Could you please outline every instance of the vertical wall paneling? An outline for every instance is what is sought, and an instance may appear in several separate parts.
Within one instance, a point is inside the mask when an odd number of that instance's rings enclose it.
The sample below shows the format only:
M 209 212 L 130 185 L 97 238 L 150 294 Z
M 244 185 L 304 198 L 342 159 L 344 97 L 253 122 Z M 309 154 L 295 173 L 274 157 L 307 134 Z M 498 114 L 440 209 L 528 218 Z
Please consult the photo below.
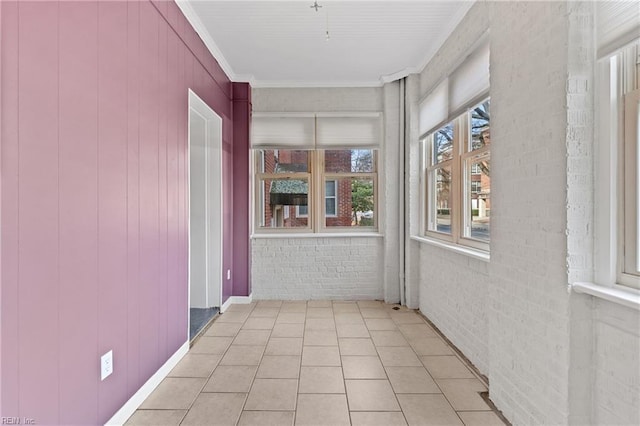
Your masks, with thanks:
M 97 358 L 98 334 L 95 329 L 98 318 L 98 151 L 98 4 L 91 2 L 74 5 L 66 2 L 60 4 L 60 16 L 59 137 L 60 141 L 59 154 L 60 173 L 59 184 L 60 241 L 59 245 L 60 267 L 59 308 L 60 326 L 60 340 L 67 343 L 60 346 L 60 423 L 82 422 L 88 424 L 98 423 L 97 398 L 82 404 L 77 404 L 77 395 L 83 393 L 98 394 Z M 84 37 L 77 37 L 77 30 L 83 31 Z
M 59 370 L 59 305 L 58 234 L 59 230 L 58 191 L 58 4 L 21 2 L 19 6 L 19 108 L 19 237 L 19 307 L 18 318 L 20 330 L 19 349 L 20 410 L 36 418 L 48 418 L 58 422 L 58 399 L 51 396 L 58 394 Z M 46 357 L 42 357 L 43 347 L 48 349 Z M 41 321 L 45 318 L 48 323 L 45 328 Z
M 179 103 L 181 89 L 180 84 L 173 84 L 167 86 L 168 93 L 167 112 L 167 211 L 168 228 L 167 257 L 168 303 L 167 308 L 168 318 L 175 318 L 181 312 L 180 307 L 176 305 L 180 291 L 185 291 L 180 288 L 182 282 L 177 271 L 179 246 L 177 237 L 180 231 L 178 220 L 178 209 L 179 205 L 178 196 L 178 142 L 179 134 L 178 123 L 180 118 Z M 167 82 L 178 82 L 178 39 L 173 31 L 169 29 L 167 41 Z M 182 336 L 175 321 L 171 321 L 168 325 L 168 353 L 173 353 L 185 339 L 180 340 Z
M 168 2 L 167 6 L 167 10 L 166 17 L 168 23 L 172 29 L 172 31 L 176 31 L 178 24 L 178 17 L 181 13 L 179 8 L 175 2 Z
M 0 282 L 1 287 L 0 312 L 0 337 L 2 341 L 0 345 L 0 372 L 1 376 L 0 385 L 2 389 L 0 408 L 3 413 L 14 413 L 18 411 L 19 391 L 19 379 L 18 375 L 19 355 L 18 340 L 19 336 L 18 311 L 18 254 L 19 228 L 18 197 L 19 189 L 18 98 L 19 94 L 18 85 L 19 78 L 18 55 L 18 2 L 0 2 L 1 15 L 0 34 L 0 79 L 2 86 L 0 92 L 0 110 L 1 118 L 0 135 L 2 186 L 0 193 L 1 197 L 1 228 L 0 228 L 2 263 Z
M 123 2 L 99 2 L 98 21 L 98 255 L 98 298 L 99 302 L 98 341 L 98 356 L 113 350 L 114 371 L 111 377 L 101 383 L 99 397 L 99 417 L 103 419 L 126 402 L 127 372 L 126 340 L 122 339 L 127 329 L 127 307 L 121 300 L 126 293 L 127 279 L 127 132 L 126 124 L 127 118 L 127 4 Z
M 0 313 L 2 309 L 2 260 L 1 240 L 0 243 Z M 0 59 L 2 56 L 2 41 L 1 43 L 2 35 L 2 7 L 0 4 Z M 0 377 L 2 377 L 2 352 L 1 348 L 2 336 L 2 328 L 0 325 Z M 0 177 L 2 174 L 2 152 L 1 148 L 2 144 L 2 134 L 1 129 L 0 131 Z M 2 112 L 1 108 L 2 102 L 2 87 L 0 83 L 0 129 L 2 128 Z M 0 384 L 0 412 L 2 412 L 2 387 Z M 2 189 L 0 185 L 0 201 L 2 197 Z M 0 65 L 0 76 L 2 73 L 2 69 Z M 0 225 L 2 215 L 0 210 Z M 0 207 L 1 209 L 1 201 L 0 203 Z
M 160 24 L 158 28 L 158 60 L 157 64 L 158 78 L 158 147 L 158 215 L 159 235 L 158 271 L 159 301 L 158 310 L 159 326 L 162 331 L 159 335 L 159 348 L 161 357 L 165 359 L 169 357 L 167 344 L 168 336 L 168 317 L 167 242 L 168 221 L 167 214 L 167 105 L 169 85 L 167 83 L 167 26 L 163 23 L 163 18 L 159 17 Z
M 150 3 L 142 2 L 140 6 L 140 72 L 139 76 L 140 100 L 140 227 L 140 265 L 141 269 L 140 284 L 140 363 L 140 371 L 142 378 L 149 377 L 156 371 L 161 362 L 159 354 L 159 330 L 157 326 L 159 305 L 158 282 L 158 157 L 158 94 L 159 86 L 157 81 L 158 45 L 158 27 L 159 19 L 154 8 Z
M 127 211 L 127 289 L 126 293 L 127 315 L 127 394 L 132 394 L 140 387 L 143 382 L 140 377 L 140 320 L 139 316 L 140 292 L 140 268 L 139 231 L 140 227 L 139 154 L 139 72 L 140 65 L 139 52 L 139 2 L 127 2 L 127 9 L 127 113 Z
M 225 269 L 248 268 L 246 257 L 241 266 L 234 264 L 232 249 L 235 240 L 248 240 L 248 233 L 239 236 L 231 225 L 249 211 L 233 207 L 235 197 L 247 199 L 232 190 L 236 178 L 233 127 L 240 124 L 233 118 L 230 82 L 173 2 L 128 1 L 122 2 L 0 2 L 0 203 L 0 416 L 32 417 L 40 424 L 100 424 L 106 422 L 188 338 L 188 91 L 190 87 L 223 118 L 224 145 Z M 100 381 L 100 356 L 113 349 L 114 372 Z M 225 286 L 225 299 L 236 294 L 228 281 Z
M 188 260 L 187 237 L 188 229 L 187 218 L 188 200 L 186 195 L 187 191 L 187 182 L 186 178 L 187 170 L 186 149 L 188 130 L 188 87 L 186 69 L 186 61 L 187 49 L 183 43 L 179 43 L 178 48 L 178 78 L 179 98 L 178 109 L 179 119 L 178 124 L 180 137 L 177 142 L 178 158 L 178 219 L 179 231 L 178 241 L 179 245 L 178 260 L 180 281 L 185 283 L 187 287 L 187 291 L 180 291 L 177 301 L 177 310 L 186 309 L 188 302 Z M 176 325 L 180 333 L 188 333 L 188 316 L 178 316 L 176 320 Z M 181 13 L 177 22 L 181 22 L 184 17 Z

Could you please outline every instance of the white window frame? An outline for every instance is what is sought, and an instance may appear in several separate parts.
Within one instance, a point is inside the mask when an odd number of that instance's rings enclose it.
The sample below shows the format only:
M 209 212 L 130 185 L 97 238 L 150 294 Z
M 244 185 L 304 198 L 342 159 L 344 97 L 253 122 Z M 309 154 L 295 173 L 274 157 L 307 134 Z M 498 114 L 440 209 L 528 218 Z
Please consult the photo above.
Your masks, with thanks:
M 598 125 L 595 161 L 596 203 L 595 209 L 596 225 L 595 281 L 597 286 L 610 287 L 613 291 L 640 293 L 640 280 L 638 252 L 638 246 L 640 238 L 638 209 L 639 193 L 638 153 L 637 148 L 639 131 L 638 120 L 640 96 L 640 39 L 599 60 L 597 67 L 598 83 L 599 87 L 597 107 Z M 636 271 L 630 271 L 635 263 Z
M 326 208 L 325 211 L 325 216 L 328 217 L 337 217 L 338 204 L 338 200 L 337 181 L 333 181 L 335 188 L 335 195 L 333 196 L 325 195 L 325 200 L 331 198 L 335 199 L 335 208 L 333 213 L 327 213 Z M 300 213 L 300 207 L 302 206 L 296 206 L 296 217 L 303 218 L 309 217 L 308 216 L 308 205 L 307 208 L 307 213 Z M 328 183 L 331 180 L 327 180 Z
M 325 182 L 325 217 L 337 217 L 338 215 L 338 181 L 336 180 L 327 179 Z M 335 200 L 334 209 L 333 213 L 328 213 L 326 209 L 326 200 L 332 198 Z M 334 194 L 333 196 L 326 194 L 326 184 L 329 182 L 333 182 L 334 190 Z
M 471 188 L 472 165 L 475 160 L 490 159 L 490 145 L 471 150 L 471 112 L 476 105 L 491 99 L 487 97 L 479 102 L 475 102 L 464 113 L 441 125 L 421 137 L 422 160 L 423 180 L 424 184 L 420 191 L 424 199 L 422 204 L 424 209 L 421 232 L 424 236 L 445 241 L 452 244 L 473 248 L 488 253 L 490 249 L 490 242 L 471 237 L 472 222 L 471 218 L 472 206 L 470 194 Z M 451 182 L 450 186 L 452 205 L 450 207 L 451 233 L 437 232 L 437 206 L 435 200 L 436 192 L 433 180 L 438 169 L 447 167 L 451 169 Z M 453 150 L 451 159 L 435 164 L 433 160 L 433 136 L 438 130 L 451 123 L 453 127 Z
M 300 213 L 300 207 L 302 206 L 296 206 L 296 217 L 301 218 L 307 218 L 308 216 L 308 204 L 307 207 L 307 213 Z

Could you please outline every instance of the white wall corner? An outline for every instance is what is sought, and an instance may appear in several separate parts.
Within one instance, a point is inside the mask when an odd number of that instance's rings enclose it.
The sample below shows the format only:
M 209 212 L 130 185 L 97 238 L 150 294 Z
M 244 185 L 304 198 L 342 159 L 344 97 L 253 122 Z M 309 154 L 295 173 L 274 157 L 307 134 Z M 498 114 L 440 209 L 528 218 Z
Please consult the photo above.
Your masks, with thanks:
M 404 206 L 401 206 L 402 183 L 399 178 L 400 155 L 403 150 L 400 141 L 400 126 L 405 124 L 400 116 L 400 83 L 396 81 L 383 85 L 384 115 L 384 129 L 383 164 L 379 181 L 381 188 L 379 202 L 380 217 L 383 222 L 385 235 L 384 242 L 384 300 L 388 303 L 399 303 L 401 294 L 400 287 L 400 215 L 403 215 Z

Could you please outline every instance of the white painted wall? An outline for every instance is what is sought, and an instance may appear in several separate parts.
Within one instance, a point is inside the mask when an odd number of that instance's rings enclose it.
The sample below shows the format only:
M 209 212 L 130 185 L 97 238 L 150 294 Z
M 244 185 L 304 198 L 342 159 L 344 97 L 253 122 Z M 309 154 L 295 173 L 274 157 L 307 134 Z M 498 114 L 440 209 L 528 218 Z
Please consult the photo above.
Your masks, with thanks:
M 419 307 L 489 379 L 491 399 L 513 424 L 640 424 L 640 316 L 638 311 L 587 296 L 567 293 L 569 282 L 593 280 L 593 224 L 594 182 L 593 173 L 594 119 L 593 2 L 477 2 L 419 77 L 419 94 L 408 106 L 410 120 L 416 121 L 416 103 L 456 66 L 480 36 L 490 28 L 491 54 L 492 142 L 492 225 L 491 258 L 488 263 L 416 241 L 408 242 L 408 269 L 414 271 L 407 282 L 419 296 Z M 412 235 L 417 234 L 418 191 L 418 162 L 410 160 L 408 196 Z M 408 147 L 410 159 L 417 155 L 417 128 L 410 122 Z
M 281 238 L 268 238 L 255 234 L 252 239 L 252 257 L 251 276 L 253 297 L 259 299 L 380 299 L 394 303 L 400 301 L 400 285 L 399 248 L 400 244 L 398 196 L 401 191 L 398 167 L 398 162 L 401 150 L 399 144 L 400 122 L 399 115 L 400 107 L 399 82 L 394 82 L 375 88 L 255 88 L 252 92 L 253 112 L 384 112 L 384 145 L 380 150 L 379 175 L 379 209 L 380 237 L 311 236 L 285 236 Z
M 310 237 L 308 238 L 259 238 L 252 241 L 252 290 L 254 299 L 274 299 L 297 300 L 324 299 L 352 300 L 383 299 L 382 263 L 377 260 L 384 258 L 383 239 L 378 237 L 338 237 L 326 238 Z
M 593 317 L 595 341 L 593 389 L 593 424 L 602 425 L 640 425 L 640 311 L 627 308 L 602 300 L 595 300 Z

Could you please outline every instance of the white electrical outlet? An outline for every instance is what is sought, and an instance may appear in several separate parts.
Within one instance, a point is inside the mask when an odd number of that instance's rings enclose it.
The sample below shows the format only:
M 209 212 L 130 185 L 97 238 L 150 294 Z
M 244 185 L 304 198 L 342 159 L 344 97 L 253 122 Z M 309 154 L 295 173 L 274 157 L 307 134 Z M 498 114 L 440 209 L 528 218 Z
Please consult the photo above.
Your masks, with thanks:
M 231 272 L 229 268 L 227 271 L 227 280 L 230 280 L 231 276 Z
M 113 373 L 113 352 L 112 350 L 101 356 L 101 380 L 103 380 Z

